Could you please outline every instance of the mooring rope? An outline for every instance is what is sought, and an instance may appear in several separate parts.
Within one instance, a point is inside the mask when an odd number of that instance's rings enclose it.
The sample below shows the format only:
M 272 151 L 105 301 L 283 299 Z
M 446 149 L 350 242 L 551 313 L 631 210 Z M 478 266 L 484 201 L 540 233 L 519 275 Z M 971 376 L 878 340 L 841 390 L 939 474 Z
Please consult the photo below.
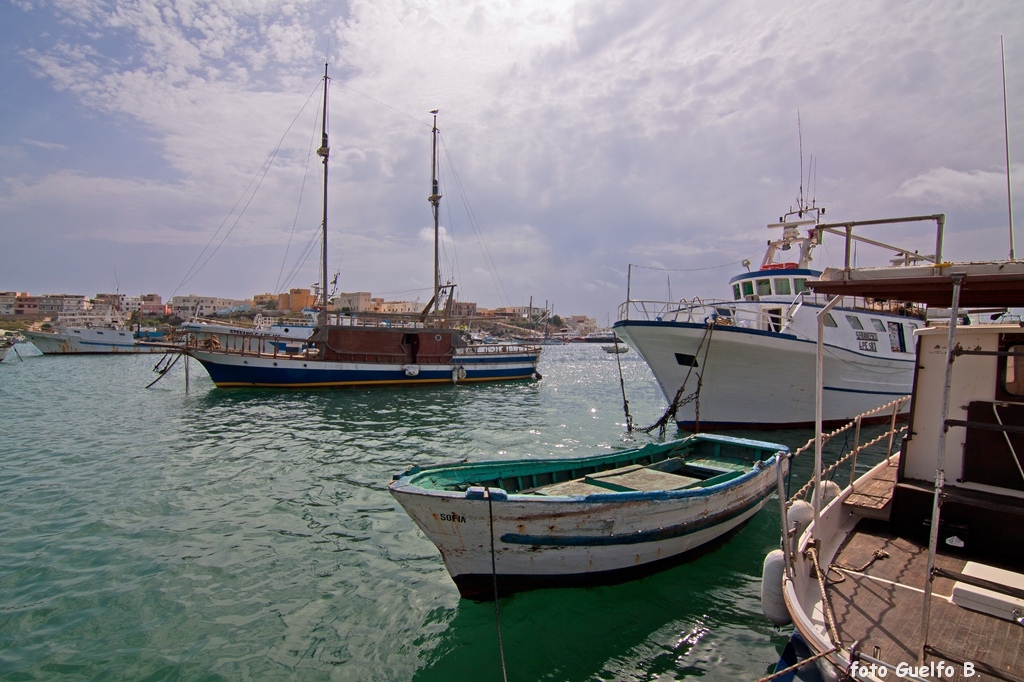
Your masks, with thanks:
M 834 646 L 838 647 L 842 646 L 831 605 L 829 601 L 825 585 L 825 577 L 824 573 L 820 568 L 817 550 L 813 547 L 809 547 L 806 551 L 810 554 L 813 563 L 822 601 L 822 609 L 826 617 L 830 638 Z
M 769 682 L 783 676 L 800 668 L 807 664 L 829 655 L 837 651 L 837 646 L 810 657 L 801 660 L 794 664 L 782 670 L 776 672 L 771 675 L 757 679 L 757 682 Z
M 709 319 L 703 336 L 694 355 L 694 359 L 680 387 L 664 413 L 654 424 L 639 430 L 645 433 L 650 433 L 657 428 L 661 438 L 665 435 L 666 427 L 670 419 L 675 419 L 679 408 L 697 400 L 695 408 L 696 420 L 699 425 L 699 398 L 703 380 L 703 372 L 697 372 L 697 386 L 695 391 L 683 398 L 683 394 L 690 377 L 694 372 L 696 356 L 704 348 L 703 362 L 705 372 L 707 367 L 707 356 L 710 348 L 711 338 L 715 324 L 715 320 Z
M 488 501 L 489 523 L 493 590 L 495 614 L 500 658 L 503 678 L 504 682 L 508 681 L 507 671 L 504 653 L 500 619 L 499 597 L 497 579 L 493 519 L 493 512 L 490 488 L 485 486 L 485 491 Z
M 876 549 L 873 553 L 871 558 L 860 567 L 851 567 L 834 562 L 829 565 L 826 571 L 826 580 L 832 584 L 838 584 L 845 581 L 846 577 L 843 572 L 862 573 L 874 563 L 879 560 L 890 557 L 889 553 L 884 550 Z M 830 578 L 829 575 L 834 572 L 839 576 L 838 579 Z
M 618 350 L 619 343 L 619 339 L 616 335 L 615 340 L 615 345 L 616 351 L 615 353 L 618 370 L 623 401 L 624 414 L 626 419 L 627 433 L 633 432 L 633 420 L 629 410 L 629 405 L 625 390 L 624 380 L 621 363 Z
M 156 367 L 154 367 L 154 371 L 158 372 L 159 376 L 146 386 L 147 389 L 152 386 L 165 376 L 166 374 L 177 362 L 185 353 L 182 352 L 177 354 L 174 360 L 161 369 L 158 369 L 161 362 L 158 362 Z

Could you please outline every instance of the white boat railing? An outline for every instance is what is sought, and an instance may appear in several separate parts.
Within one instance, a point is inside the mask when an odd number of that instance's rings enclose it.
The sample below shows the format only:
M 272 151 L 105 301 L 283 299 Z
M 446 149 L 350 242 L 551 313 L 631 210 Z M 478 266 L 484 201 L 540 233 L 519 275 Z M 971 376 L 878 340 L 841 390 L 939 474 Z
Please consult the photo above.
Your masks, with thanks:
M 695 323 L 704 324 L 713 319 L 718 324 L 728 324 L 766 330 L 785 330 L 798 311 L 805 305 L 826 306 L 830 300 L 828 296 L 804 291 L 791 300 L 763 299 L 738 300 L 693 298 L 674 301 L 644 300 L 633 299 L 620 304 L 618 311 L 618 320 L 648 321 L 676 323 Z M 843 296 L 841 308 L 883 314 L 924 318 L 924 307 L 892 301 L 881 301 L 867 298 Z

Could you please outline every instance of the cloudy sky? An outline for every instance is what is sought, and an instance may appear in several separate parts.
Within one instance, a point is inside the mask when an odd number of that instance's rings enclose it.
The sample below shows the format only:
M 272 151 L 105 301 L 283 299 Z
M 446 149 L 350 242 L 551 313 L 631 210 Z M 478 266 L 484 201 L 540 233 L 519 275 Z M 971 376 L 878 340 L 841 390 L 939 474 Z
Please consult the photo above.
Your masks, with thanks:
M 458 282 L 458 297 L 487 307 L 550 302 L 558 315 L 587 314 L 607 324 L 626 295 L 627 268 L 634 263 L 633 297 L 723 297 L 742 259 L 760 260 L 770 223 L 796 204 L 801 184 L 801 140 L 804 191 L 836 221 L 946 213 L 945 254 L 952 259 L 1004 258 L 1009 254 L 1000 40 L 1003 35 L 1015 197 L 1024 197 L 1024 15 L 1017 0 L 817 1 L 695 0 L 0 0 L 0 290 L 58 293 L 201 294 L 243 298 L 318 281 L 319 177 L 315 154 L 323 64 L 330 62 L 329 268 L 341 291 L 368 291 L 396 299 L 429 299 L 433 264 L 429 192 L 431 109 L 440 109 L 445 277 Z M 930 252 L 931 234 L 887 228 L 867 235 Z M 818 252 L 819 266 L 843 255 L 840 243 Z

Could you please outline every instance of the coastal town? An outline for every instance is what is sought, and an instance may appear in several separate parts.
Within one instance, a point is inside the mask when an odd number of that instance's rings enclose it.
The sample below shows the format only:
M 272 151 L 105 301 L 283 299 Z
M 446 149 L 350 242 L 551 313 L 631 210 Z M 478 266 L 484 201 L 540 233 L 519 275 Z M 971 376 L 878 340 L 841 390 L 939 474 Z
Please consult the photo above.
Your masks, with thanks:
M 316 306 L 317 294 L 313 289 L 293 288 L 281 294 L 264 293 L 241 299 L 191 294 L 173 296 L 165 302 L 160 294 L 151 293 L 134 296 L 117 293 L 98 293 L 92 297 L 81 294 L 37 294 L 15 291 L 0 292 L 0 318 L 5 326 L 17 329 L 37 328 L 52 323 L 74 326 L 105 326 L 121 324 L 135 324 L 153 327 L 174 327 L 186 321 L 198 319 L 220 319 L 242 324 L 259 316 L 261 320 L 302 320 L 304 311 Z M 586 337 L 600 331 L 597 320 L 584 315 L 560 316 L 552 314 L 550 307 L 533 305 L 484 308 L 474 302 L 452 301 L 450 317 L 469 328 L 497 335 L 524 335 L 537 338 L 549 337 L 567 340 Z M 386 300 L 369 292 L 339 293 L 330 299 L 329 312 L 344 314 L 370 313 L 388 315 L 408 315 L 420 313 L 425 305 L 419 301 Z

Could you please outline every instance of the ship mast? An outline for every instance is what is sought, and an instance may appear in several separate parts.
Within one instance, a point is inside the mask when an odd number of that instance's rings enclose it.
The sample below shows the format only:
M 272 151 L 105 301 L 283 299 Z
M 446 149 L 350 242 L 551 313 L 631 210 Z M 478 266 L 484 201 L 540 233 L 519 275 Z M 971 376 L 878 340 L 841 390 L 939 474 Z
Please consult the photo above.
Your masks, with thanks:
M 325 69 L 323 95 L 322 130 L 322 145 L 317 149 L 317 153 L 323 160 L 322 254 L 321 273 L 320 311 L 318 324 L 322 327 L 327 324 L 328 286 L 327 250 L 328 198 L 328 167 L 329 149 L 327 128 L 328 110 L 328 64 L 325 62 Z
M 432 143 L 431 195 L 427 198 L 432 206 L 434 229 L 434 275 L 433 304 L 435 317 L 439 309 L 440 285 L 439 248 L 439 203 L 442 196 L 439 191 L 437 175 L 437 138 L 438 130 L 436 123 L 438 109 L 430 111 L 433 116 Z

